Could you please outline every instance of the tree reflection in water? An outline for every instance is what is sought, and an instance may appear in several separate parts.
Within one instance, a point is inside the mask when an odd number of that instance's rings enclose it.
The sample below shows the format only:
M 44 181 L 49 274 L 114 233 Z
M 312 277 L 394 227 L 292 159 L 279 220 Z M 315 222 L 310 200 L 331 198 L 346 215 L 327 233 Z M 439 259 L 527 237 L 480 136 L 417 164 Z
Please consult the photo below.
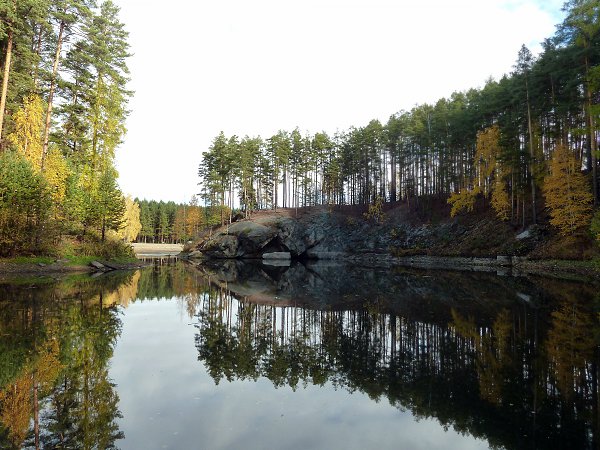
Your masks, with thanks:
M 436 418 L 442 425 L 488 440 L 492 447 L 521 448 L 596 448 L 598 444 L 598 317 L 593 308 L 593 296 L 597 289 L 567 282 L 505 278 L 481 274 L 434 273 L 406 271 L 365 273 L 359 268 L 334 269 L 335 277 L 322 276 L 329 268 L 292 269 L 270 278 L 262 268 L 223 267 L 206 270 L 213 284 L 199 305 L 197 343 L 199 354 L 216 383 L 224 380 L 268 378 L 276 387 L 332 384 L 352 392 L 360 390 L 376 401 L 384 399 L 397 408 L 410 410 L 418 418 Z M 258 285 L 255 280 L 266 276 L 271 281 Z M 362 293 L 362 305 L 351 292 Z M 298 292 L 297 285 L 304 286 L 304 292 Z
M 487 274 L 370 269 L 330 265 L 295 265 L 289 268 L 227 262 L 211 267 L 195 267 L 158 259 L 153 267 L 137 272 L 110 275 L 99 279 L 75 278 L 56 283 L 24 282 L 0 283 L 0 448 L 116 448 L 123 435 L 119 428 L 119 398 L 108 369 L 122 326 L 120 315 L 130 303 L 176 298 L 190 318 L 197 317 L 196 345 L 200 358 L 215 383 L 268 378 L 275 387 L 288 386 L 296 390 L 308 385 L 328 386 L 366 393 L 373 401 L 387 401 L 394 407 L 410 411 L 418 418 L 436 418 L 443 426 L 487 440 L 492 447 L 519 448 L 598 448 L 598 341 L 597 286 L 551 280 L 502 277 Z
M 123 437 L 115 421 L 120 417 L 117 394 L 108 374 L 108 365 L 121 330 L 121 324 L 115 299 L 132 287 L 135 278 L 133 274 L 123 274 L 105 278 L 101 281 L 78 277 L 58 283 L 38 280 L 0 285 L 0 345 L 3 350 L 0 354 L 0 448 L 50 448 L 105 449 L 116 448 L 116 441 Z

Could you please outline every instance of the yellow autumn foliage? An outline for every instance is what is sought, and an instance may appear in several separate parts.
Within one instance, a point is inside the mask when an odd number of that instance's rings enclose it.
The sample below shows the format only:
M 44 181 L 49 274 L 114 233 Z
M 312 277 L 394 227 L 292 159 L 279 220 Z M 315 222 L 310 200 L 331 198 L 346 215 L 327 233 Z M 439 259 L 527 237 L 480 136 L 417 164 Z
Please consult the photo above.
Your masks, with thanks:
M 512 329 L 509 310 L 500 311 L 493 324 L 492 333 L 483 331 L 477 327 L 473 317 L 464 317 L 453 308 L 451 312 L 453 320 L 451 324 L 456 333 L 469 341 L 468 343 L 474 351 L 481 398 L 493 404 L 500 404 L 502 400 L 503 375 L 505 367 L 510 366 L 511 362 L 510 339 Z
M 15 149 L 27 159 L 38 172 L 41 167 L 42 151 L 43 145 L 44 111 L 44 106 L 40 97 L 36 95 L 29 95 L 24 100 L 23 106 L 13 115 L 15 127 L 14 132 L 7 136 L 8 141 L 15 147 Z
M 141 275 L 141 271 L 136 271 L 128 282 L 123 283 L 115 290 L 108 293 L 104 293 L 102 300 L 104 306 L 114 305 L 118 305 L 126 307 L 137 298 L 138 288 Z
M 511 207 L 510 199 L 506 187 L 506 183 L 497 174 L 495 185 L 493 191 L 492 190 L 491 204 L 495 211 L 497 216 L 501 220 L 505 221 L 509 220 L 509 218 Z
M 43 174 L 48 186 L 52 200 L 55 206 L 61 205 L 65 199 L 67 179 L 69 175 L 69 170 L 65 159 L 61 153 L 56 147 L 52 147 L 48 153 L 45 164 L 45 169 Z
M 471 212 L 473 211 L 477 195 L 480 193 L 480 189 L 477 187 L 471 190 L 464 189 L 457 193 L 452 194 L 446 202 L 452 206 L 451 213 L 451 217 L 454 217 L 458 214 L 463 211 Z
M 33 405 L 32 401 L 34 385 L 37 385 L 40 391 L 40 395 L 44 395 L 52 387 L 62 368 L 59 358 L 59 346 L 57 340 L 51 339 L 42 344 L 37 350 L 36 358 L 24 367 L 19 376 L 0 391 L 0 422 L 7 428 L 10 441 L 16 449 L 21 446 L 27 435 Z
M 383 210 L 383 204 L 384 200 L 380 195 L 374 200 L 376 201 L 368 206 L 368 211 L 362 215 L 368 220 L 374 220 L 375 223 L 381 223 L 385 218 L 385 214 Z
M 551 326 L 545 346 L 549 361 L 554 369 L 553 375 L 556 380 L 556 384 L 565 398 L 571 398 L 578 384 L 584 379 L 583 375 L 587 369 L 587 362 L 593 360 L 595 344 L 592 331 L 594 326 L 588 305 L 583 302 L 579 296 L 570 292 L 566 292 L 559 308 L 552 313 Z
M 140 220 L 140 209 L 138 204 L 129 196 L 125 197 L 125 209 L 123 217 L 123 224 L 117 233 L 118 237 L 128 242 L 134 241 L 137 237 L 142 227 Z
M 501 151 L 499 142 L 500 140 L 500 130 L 497 124 L 477 133 L 476 151 L 474 165 L 478 175 L 478 185 L 487 196 L 491 188 L 490 185 L 490 180 L 497 166 L 497 159 Z
M 572 234 L 578 229 L 589 226 L 592 216 L 592 206 L 593 196 L 587 181 L 581 171 L 581 163 L 566 146 L 559 145 L 555 150 L 550 166 L 550 174 L 545 178 L 544 191 L 547 206 L 550 211 L 551 218 L 550 223 L 558 228 L 562 235 Z
M 31 407 L 31 392 L 33 388 L 33 382 L 29 373 L 24 373 L 13 382 L 0 391 L 0 422 L 7 428 L 9 439 L 15 448 L 19 448 L 25 439 L 29 426 Z

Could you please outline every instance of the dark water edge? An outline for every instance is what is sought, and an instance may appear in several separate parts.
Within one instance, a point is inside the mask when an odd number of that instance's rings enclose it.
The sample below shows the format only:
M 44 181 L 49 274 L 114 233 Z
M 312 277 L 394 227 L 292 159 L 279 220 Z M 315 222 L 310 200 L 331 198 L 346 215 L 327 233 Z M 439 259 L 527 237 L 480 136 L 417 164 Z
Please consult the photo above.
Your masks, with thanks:
M 600 327 L 599 313 L 600 295 L 597 285 L 534 277 L 503 277 L 486 273 L 427 271 L 406 268 L 378 269 L 323 263 L 282 267 L 233 261 L 196 267 L 167 258 L 153 260 L 153 267 L 133 272 L 117 272 L 97 278 L 78 277 L 57 281 L 0 282 L 0 448 L 136 448 L 125 431 L 136 419 L 122 412 L 130 411 L 128 382 L 115 383 L 115 375 L 123 372 L 119 347 L 125 326 L 145 327 L 144 322 L 132 322 L 136 315 L 160 318 L 175 301 L 193 330 L 189 334 L 194 356 L 190 371 L 211 381 L 211 395 L 248 385 L 261 387 L 260 398 L 277 403 L 283 397 L 290 406 L 304 394 L 326 399 L 333 392 L 343 391 L 389 408 L 483 442 L 495 448 L 598 448 L 598 366 Z M 159 325 L 148 331 L 156 338 L 151 349 L 157 361 L 169 359 L 174 350 L 164 348 Z M 197 448 L 227 448 L 212 442 L 185 441 L 182 436 L 164 442 L 193 442 Z M 129 374 L 138 384 L 148 382 L 149 374 L 141 371 Z M 366 412 L 362 415 L 356 410 L 363 425 L 375 429 Z M 179 376 L 176 368 L 168 376 L 175 385 Z M 163 414 L 174 414 L 184 401 Z M 292 394 L 282 397 L 281 389 L 291 389 Z M 257 406 L 252 414 L 261 415 Z

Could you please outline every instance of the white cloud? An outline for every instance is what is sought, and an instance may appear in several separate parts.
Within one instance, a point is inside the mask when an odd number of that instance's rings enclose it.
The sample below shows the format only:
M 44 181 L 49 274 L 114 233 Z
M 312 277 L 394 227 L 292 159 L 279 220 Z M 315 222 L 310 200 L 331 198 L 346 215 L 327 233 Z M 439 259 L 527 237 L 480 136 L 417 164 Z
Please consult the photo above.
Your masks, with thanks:
M 267 137 L 279 129 L 324 130 L 331 132 L 353 125 L 363 125 L 373 118 L 384 120 L 397 110 L 411 108 L 415 103 L 432 102 L 455 91 L 481 86 L 489 76 L 498 77 L 510 70 L 522 43 L 539 52 L 539 42 L 553 34 L 555 24 L 560 20 L 559 1 L 507 0 L 422 0 L 418 1 L 364 0 L 259 0 L 255 1 L 229 0 L 217 2 L 174 0 L 167 3 L 155 0 L 118 0 L 135 55 L 130 62 L 135 96 L 131 103 L 132 113 L 128 122 L 129 133 L 118 155 L 122 189 L 139 197 L 184 201 L 197 191 L 197 169 L 201 153 L 221 130 L 229 134 L 260 134 Z

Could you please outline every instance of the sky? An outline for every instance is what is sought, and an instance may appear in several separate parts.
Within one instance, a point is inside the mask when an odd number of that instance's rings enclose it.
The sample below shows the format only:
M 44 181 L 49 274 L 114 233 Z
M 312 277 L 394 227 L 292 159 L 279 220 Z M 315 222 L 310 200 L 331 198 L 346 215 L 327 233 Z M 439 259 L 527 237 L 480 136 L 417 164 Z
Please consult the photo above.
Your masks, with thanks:
M 390 115 L 426 102 L 433 102 L 454 92 L 480 87 L 491 77 L 496 79 L 511 71 L 522 43 L 536 54 L 541 50 L 540 42 L 554 34 L 556 24 L 562 20 L 562 0 L 221 0 L 114 0 L 121 8 L 121 19 L 131 36 L 130 87 L 135 93 L 129 104 L 131 113 L 127 121 L 128 132 L 116 155 L 123 193 L 142 198 L 186 203 L 199 190 L 197 173 L 202 154 L 218 134 L 269 137 L 281 129 L 333 133 L 377 119 L 386 122 Z

